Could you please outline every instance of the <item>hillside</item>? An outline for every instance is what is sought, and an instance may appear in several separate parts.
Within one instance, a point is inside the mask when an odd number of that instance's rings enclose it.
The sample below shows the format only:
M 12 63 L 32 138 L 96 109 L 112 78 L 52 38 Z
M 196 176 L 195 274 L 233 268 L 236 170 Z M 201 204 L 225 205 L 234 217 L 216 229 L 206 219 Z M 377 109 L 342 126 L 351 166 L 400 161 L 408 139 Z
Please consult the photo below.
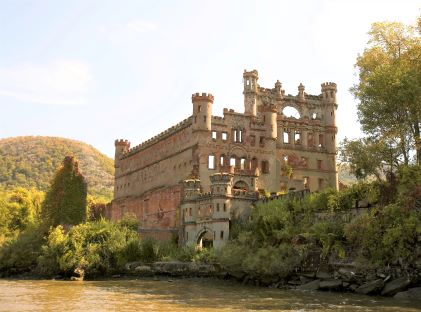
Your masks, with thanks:
M 33 187 L 43 191 L 47 190 L 49 186 L 54 173 L 58 169 L 66 155 L 74 155 L 79 161 L 79 166 L 88 183 L 88 193 L 94 195 L 101 195 L 111 198 L 112 194 L 113 180 L 114 173 L 113 160 L 101 153 L 93 147 L 85 143 L 68 139 L 56 137 L 26 136 L 0 139 L 0 186 L 6 187 L 19 186 L 30 188 Z

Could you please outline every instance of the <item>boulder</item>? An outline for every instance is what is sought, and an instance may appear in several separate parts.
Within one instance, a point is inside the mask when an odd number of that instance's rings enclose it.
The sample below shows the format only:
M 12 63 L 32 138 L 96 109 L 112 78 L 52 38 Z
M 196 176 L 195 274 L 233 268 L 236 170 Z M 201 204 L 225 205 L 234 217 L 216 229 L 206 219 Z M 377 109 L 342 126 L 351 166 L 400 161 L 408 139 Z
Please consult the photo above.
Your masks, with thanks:
M 128 271 L 134 270 L 137 267 L 143 265 L 143 263 L 139 261 L 134 261 L 136 262 L 129 262 L 125 264 L 125 270 Z
M 388 296 L 392 296 L 399 292 L 404 290 L 410 285 L 411 281 L 408 277 L 401 277 L 396 279 L 395 279 L 385 284 L 385 285 L 381 293 L 381 295 Z
M 350 268 L 341 268 L 338 270 L 338 274 L 343 281 L 351 282 L 351 281 L 355 280 L 355 275 L 356 275 L 354 270 Z
M 375 294 L 380 292 L 384 286 L 384 282 L 382 279 L 378 279 L 364 284 L 357 288 L 355 291 L 360 294 L 364 294 L 366 295 L 371 294 Z
M 395 296 L 394 294 L 394 298 L 399 299 L 408 299 L 413 300 L 413 299 L 421 301 L 421 287 L 414 287 L 416 288 L 411 288 L 406 291 L 402 292 L 398 292 Z
M 342 281 L 340 280 L 328 280 L 324 281 L 321 281 L 319 285 L 319 289 L 324 290 L 337 290 L 341 288 L 342 286 Z
M 316 273 L 316 277 L 319 279 L 325 280 L 329 280 L 333 278 L 333 275 L 326 271 L 319 271 Z
M 150 266 L 142 265 L 138 266 L 134 269 L 134 270 L 137 275 L 144 276 L 150 276 L 154 275 L 154 272 Z
M 70 278 L 71 281 L 83 281 L 84 279 L 84 274 L 85 274 L 84 270 L 80 268 L 76 268 L 73 273 L 73 274 Z
M 318 290 L 320 285 L 320 280 L 316 280 L 312 281 L 303 285 L 299 286 L 297 289 L 301 290 L 312 291 Z

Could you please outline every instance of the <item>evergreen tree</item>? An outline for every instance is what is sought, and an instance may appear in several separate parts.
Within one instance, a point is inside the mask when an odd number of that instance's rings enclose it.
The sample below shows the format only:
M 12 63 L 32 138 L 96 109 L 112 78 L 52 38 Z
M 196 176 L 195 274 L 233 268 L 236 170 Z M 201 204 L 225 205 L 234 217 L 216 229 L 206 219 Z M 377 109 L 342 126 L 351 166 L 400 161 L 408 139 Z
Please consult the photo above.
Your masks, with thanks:
M 50 189 L 47 193 L 43 206 L 42 212 L 43 220 L 48 226 L 55 226 L 60 224 L 73 225 L 78 224 L 85 221 L 87 216 L 87 184 L 84 177 L 79 171 L 77 160 L 72 156 L 66 156 L 63 162 L 63 166 L 58 170 L 53 179 Z

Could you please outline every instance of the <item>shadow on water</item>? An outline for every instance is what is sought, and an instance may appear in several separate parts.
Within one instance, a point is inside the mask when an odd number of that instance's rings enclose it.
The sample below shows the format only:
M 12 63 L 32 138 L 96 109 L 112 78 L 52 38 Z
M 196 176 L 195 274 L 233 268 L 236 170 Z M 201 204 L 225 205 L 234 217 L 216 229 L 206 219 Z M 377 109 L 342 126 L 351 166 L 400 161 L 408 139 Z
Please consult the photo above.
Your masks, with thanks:
M 373 297 L 342 293 L 316 292 L 306 292 L 246 286 L 230 281 L 225 281 L 210 279 L 163 279 L 156 280 L 152 279 L 132 279 L 76 282 L 56 281 L 0 280 L 0 311 L 126 311 L 412 311 L 421 311 L 421 303 L 402 301 L 391 298 Z

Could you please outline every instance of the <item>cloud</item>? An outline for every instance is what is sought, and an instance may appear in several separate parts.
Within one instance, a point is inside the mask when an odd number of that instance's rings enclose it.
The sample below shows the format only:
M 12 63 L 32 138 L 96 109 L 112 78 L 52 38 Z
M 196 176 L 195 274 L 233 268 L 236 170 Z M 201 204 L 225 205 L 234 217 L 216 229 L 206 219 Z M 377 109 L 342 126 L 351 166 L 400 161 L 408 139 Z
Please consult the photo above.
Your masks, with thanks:
M 77 61 L 69 60 L 59 60 L 44 65 L 26 64 L 22 64 L 14 68 L 0 68 L 0 97 L 6 97 L 13 98 L 19 101 L 51 105 L 82 105 L 86 103 L 86 93 L 89 85 L 93 79 L 92 75 L 87 65 Z

